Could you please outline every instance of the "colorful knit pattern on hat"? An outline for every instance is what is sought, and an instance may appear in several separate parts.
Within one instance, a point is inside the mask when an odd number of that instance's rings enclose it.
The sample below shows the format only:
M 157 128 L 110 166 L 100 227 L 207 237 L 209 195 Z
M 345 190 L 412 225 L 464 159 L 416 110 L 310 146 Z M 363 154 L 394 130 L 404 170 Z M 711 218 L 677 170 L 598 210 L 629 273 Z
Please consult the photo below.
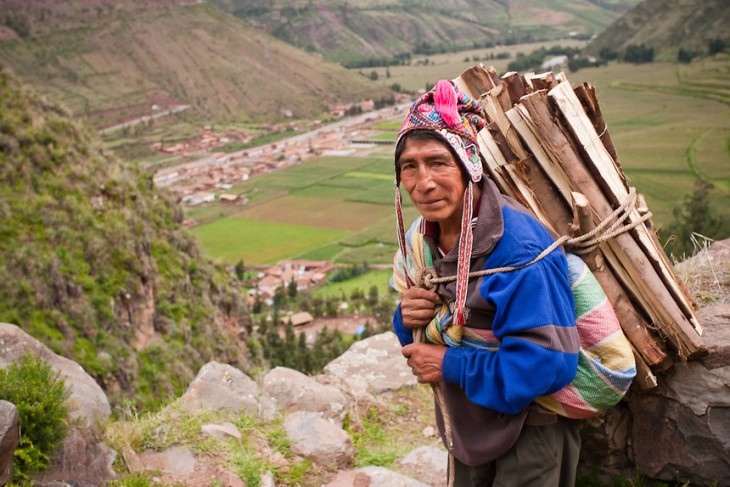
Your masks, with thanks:
M 477 140 L 477 134 L 486 124 L 479 105 L 477 101 L 461 93 L 450 81 L 442 80 L 437 83 L 435 88 L 421 96 L 412 106 L 398 134 L 398 141 L 409 132 L 420 129 L 431 130 L 438 133 L 454 150 L 459 157 L 461 163 L 473 182 L 479 181 L 482 176 L 482 169 Z

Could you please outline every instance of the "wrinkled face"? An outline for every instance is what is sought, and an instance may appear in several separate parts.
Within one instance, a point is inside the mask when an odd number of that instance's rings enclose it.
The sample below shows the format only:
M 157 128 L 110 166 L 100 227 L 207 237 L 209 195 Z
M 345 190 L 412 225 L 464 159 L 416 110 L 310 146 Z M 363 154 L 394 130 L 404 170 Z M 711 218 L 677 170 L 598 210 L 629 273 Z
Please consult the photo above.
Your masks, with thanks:
M 404 148 L 398 161 L 401 182 L 415 206 L 423 217 L 428 221 L 435 222 L 442 226 L 460 225 L 464 192 L 467 184 L 460 169 L 459 164 L 445 143 L 432 139 L 406 139 Z

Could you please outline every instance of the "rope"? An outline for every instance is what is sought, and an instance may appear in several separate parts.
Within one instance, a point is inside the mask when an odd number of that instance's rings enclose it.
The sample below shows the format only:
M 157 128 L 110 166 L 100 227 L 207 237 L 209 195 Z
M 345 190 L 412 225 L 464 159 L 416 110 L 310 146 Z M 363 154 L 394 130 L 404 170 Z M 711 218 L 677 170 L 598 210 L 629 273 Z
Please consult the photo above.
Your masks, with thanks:
M 623 224 L 635 209 L 637 198 L 635 188 L 630 188 L 628 196 L 624 202 L 610 215 L 603 220 L 591 231 L 585 234 L 575 237 L 564 235 L 560 237 L 531 261 L 520 265 L 481 270 L 468 273 L 468 278 L 480 277 L 493 274 L 518 270 L 538 262 L 562 244 L 572 252 L 581 255 L 588 254 L 596 249 L 601 243 L 633 229 L 642 224 L 653 216 L 650 211 L 639 218 L 627 224 Z M 443 419 L 444 431 L 449 455 L 448 470 L 448 486 L 453 487 L 455 471 L 453 448 L 453 439 L 450 416 L 443 398 L 443 393 L 439 383 L 431 383 L 432 390 Z M 441 284 L 456 281 L 458 275 L 439 277 L 433 268 L 417 269 L 414 285 L 433 291 Z M 425 327 L 414 330 L 414 343 L 426 343 Z
M 575 237 L 561 236 L 535 258 L 528 262 L 517 266 L 508 266 L 471 272 L 468 274 L 469 278 L 479 277 L 518 270 L 538 262 L 557 248 L 562 245 L 578 255 L 585 255 L 595 250 L 601 243 L 633 229 L 647 221 L 652 217 L 652 213 L 648 212 L 636 220 L 628 224 L 622 223 L 630 217 L 631 212 L 635 209 L 636 197 L 635 188 L 631 188 L 627 199 L 610 215 L 602 221 L 591 232 Z M 433 290 L 437 285 L 455 281 L 457 276 L 450 276 L 438 277 L 433 269 L 427 268 L 421 272 L 422 280 L 427 289 Z

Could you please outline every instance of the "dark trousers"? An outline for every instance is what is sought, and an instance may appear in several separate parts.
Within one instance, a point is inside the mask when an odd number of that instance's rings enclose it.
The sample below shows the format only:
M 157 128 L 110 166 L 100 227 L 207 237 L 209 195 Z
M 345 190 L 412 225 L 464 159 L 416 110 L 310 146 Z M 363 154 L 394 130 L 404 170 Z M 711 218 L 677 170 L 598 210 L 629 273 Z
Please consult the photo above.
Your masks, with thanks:
M 498 459 L 476 467 L 469 467 L 455 459 L 455 470 L 454 487 L 518 487 L 522 486 L 547 487 L 574 487 L 580 450 L 580 421 L 559 417 L 556 423 L 545 425 L 526 425 L 514 446 Z

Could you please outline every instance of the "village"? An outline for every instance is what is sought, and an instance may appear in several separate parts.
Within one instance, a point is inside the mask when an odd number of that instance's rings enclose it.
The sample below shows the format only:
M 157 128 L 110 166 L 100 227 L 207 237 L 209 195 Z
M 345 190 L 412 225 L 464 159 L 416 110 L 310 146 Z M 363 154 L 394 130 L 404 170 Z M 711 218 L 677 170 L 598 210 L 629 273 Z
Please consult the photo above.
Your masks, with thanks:
M 213 131 L 210 127 L 205 127 L 201 136 L 184 143 L 166 146 L 157 143 L 155 148 L 162 153 L 182 157 L 200 156 L 193 161 L 161 169 L 155 173 L 153 179 L 156 186 L 167 188 L 179 197 L 184 206 L 204 205 L 218 200 L 223 203 L 242 206 L 248 204 L 246 197 L 231 191 L 236 183 L 283 168 L 305 162 L 315 157 L 328 155 L 345 156 L 378 144 L 392 144 L 391 141 L 369 140 L 379 132 L 371 127 L 377 123 L 401 117 L 411 97 L 403 95 L 396 99 L 397 105 L 375 110 L 371 99 L 359 103 L 332 107 L 330 114 L 340 120 L 325 127 L 315 123 L 316 129 L 258 147 L 227 153 L 219 149 L 232 142 L 251 142 L 234 133 Z M 251 306 L 258 300 L 270 307 L 278 290 L 295 284 L 297 291 L 309 291 L 326 282 L 327 276 L 336 267 L 328 261 L 302 260 L 282 260 L 273 265 L 256 269 L 256 276 L 249 281 L 248 301 Z M 349 334 L 355 334 L 363 328 L 362 318 L 355 315 L 348 315 L 343 308 L 343 316 L 316 319 L 307 311 L 286 314 L 280 317 L 280 326 L 291 322 L 299 333 L 305 333 L 310 341 L 320 328 L 332 327 Z M 294 123 L 264 126 L 271 133 L 286 131 L 296 132 L 300 129 Z M 360 113 L 355 116 L 346 116 L 352 112 Z
M 179 196 L 184 205 L 194 206 L 218 200 L 227 203 L 246 205 L 247 201 L 238 194 L 225 193 L 237 183 L 259 175 L 304 162 L 315 157 L 331 155 L 346 156 L 365 146 L 371 146 L 382 142 L 368 139 L 374 134 L 373 125 L 400 115 L 410 99 L 406 94 L 396 98 L 396 105 L 376 110 L 373 100 L 363 101 L 356 105 L 359 116 L 345 117 L 352 109 L 353 105 L 332 106 L 330 115 L 342 118 L 337 122 L 275 142 L 260 146 L 228 153 L 220 149 L 232 141 L 231 134 L 215 132 L 206 126 L 202 135 L 196 140 L 165 147 L 158 143 L 156 147 L 161 153 L 184 157 L 199 155 L 195 160 L 156 171 L 153 179 L 156 186 L 167 188 Z M 264 127 L 272 133 L 300 130 L 297 125 L 290 123 Z M 251 139 L 239 139 L 243 143 Z

